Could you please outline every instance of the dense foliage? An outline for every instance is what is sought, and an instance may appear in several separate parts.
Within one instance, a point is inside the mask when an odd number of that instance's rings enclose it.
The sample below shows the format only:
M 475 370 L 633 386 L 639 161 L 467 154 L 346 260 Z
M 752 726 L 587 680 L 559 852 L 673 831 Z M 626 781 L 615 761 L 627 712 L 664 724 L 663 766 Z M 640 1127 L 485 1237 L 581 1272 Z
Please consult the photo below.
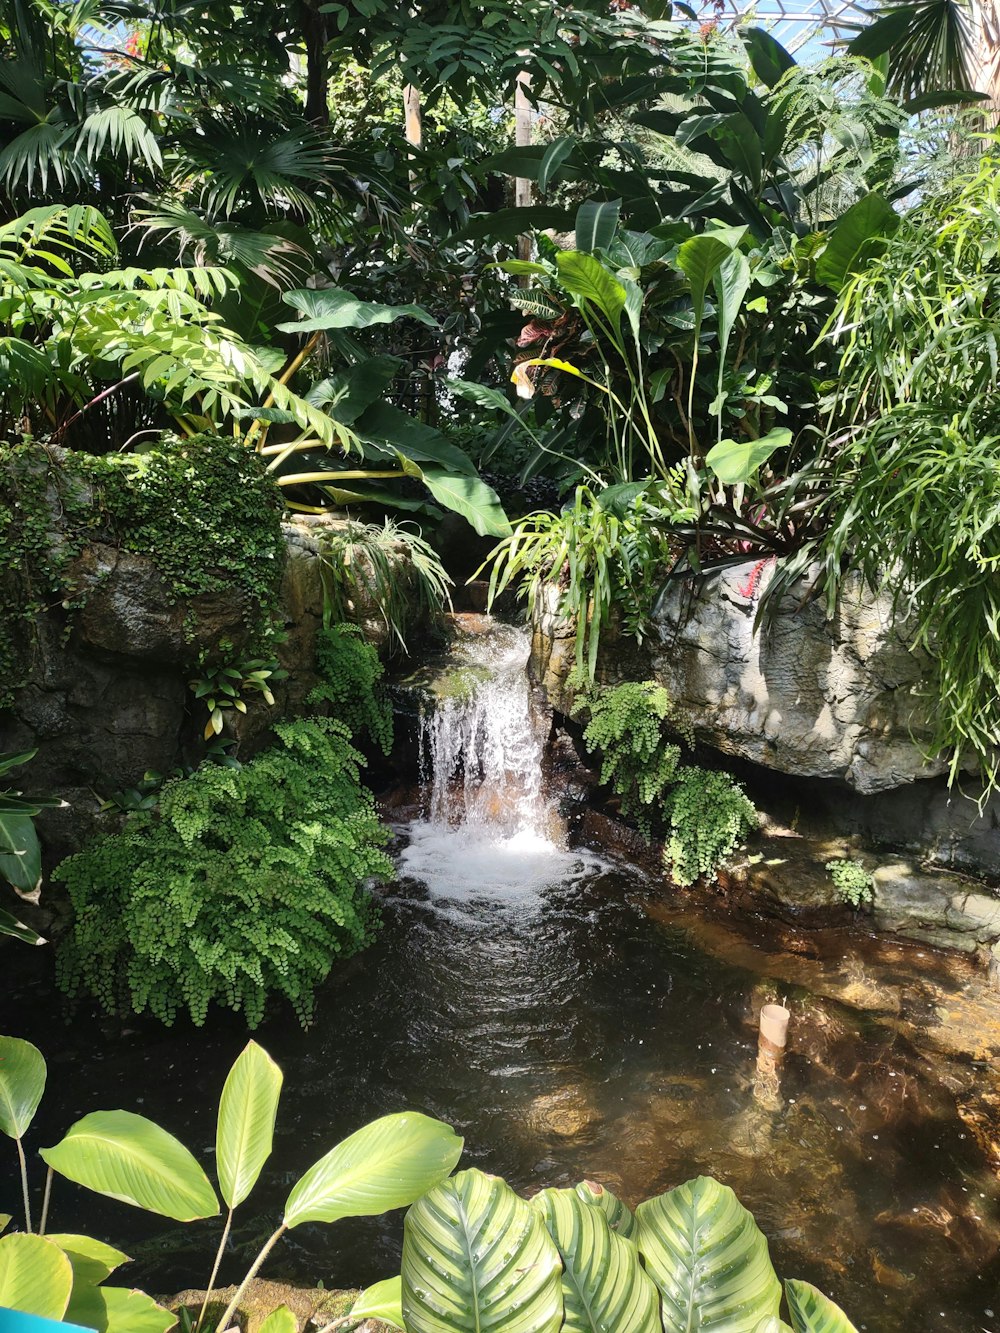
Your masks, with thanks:
M 649 838 L 655 832 L 665 834 L 663 856 L 674 883 L 685 886 L 702 877 L 713 877 L 746 835 L 758 826 L 756 811 L 741 787 L 728 774 L 681 763 L 681 747 L 667 737 L 666 728 L 672 722 L 672 707 L 667 691 L 654 680 L 583 689 L 577 700 L 574 711 L 588 714 L 583 740 L 588 750 L 601 756 L 601 780 L 619 796 L 621 812 Z
M 185 1008 L 196 1023 L 203 1023 L 213 1001 L 242 1012 L 252 1028 L 260 1022 L 269 993 L 288 998 L 303 1023 L 311 1017 L 314 992 L 335 962 L 367 944 L 378 918 L 366 882 L 391 875 L 391 863 L 382 850 L 388 835 L 378 821 L 371 797 L 360 784 L 360 755 L 351 747 L 349 729 L 339 721 L 315 719 L 278 724 L 276 746 L 239 769 L 207 763 L 191 776 L 165 785 L 158 811 L 131 814 L 123 831 L 99 839 L 63 862 L 54 874 L 67 888 L 74 912 L 72 929 L 58 951 L 59 981 L 68 994 L 90 993 L 112 1012 L 127 1000 L 138 1013 L 147 1009 L 168 1024 Z

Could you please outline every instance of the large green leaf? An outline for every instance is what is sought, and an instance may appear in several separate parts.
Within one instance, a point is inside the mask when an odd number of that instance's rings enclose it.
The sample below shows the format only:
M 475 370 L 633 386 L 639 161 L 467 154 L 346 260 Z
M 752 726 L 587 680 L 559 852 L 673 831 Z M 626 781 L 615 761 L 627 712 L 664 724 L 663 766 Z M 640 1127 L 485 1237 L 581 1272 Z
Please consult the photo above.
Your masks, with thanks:
M 617 331 L 626 303 L 627 295 L 625 287 L 592 255 L 577 251 L 568 251 L 559 253 L 557 260 L 559 278 L 563 286 L 573 295 L 596 306 L 609 322 L 613 331 Z
M 637 1231 L 637 1224 L 634 1214 L 613 1192 L 596 1182 L 585 1180 L 576 1185 L 576 1192 L 582 1200 L 602 1210 L 606 1217 L 611 1230 L 627 1239 L 634 1239 Z
M 757 27 L 748 27 L 740 31 L 740 36 L 747 51 L 753 70 L 762 83 L 772 88 L 788 70 L 796 66 L 795 60 L 783 46 L 765 29 Z
M 27 1040 L 0 1035 L 0 1131 L 12 1138 L 21 1138 L 31 1123 L 45 1088 L 46 1076 L 46 1063 L 39 1050 Z
M 698 328 L 703 316 L 705 299 L 708 289 L 721 265 L 739 244 L 746 232 L 746 227 L 728 227 L 696 235 L 681 244 L 677 253 L 676 264 L 687 279 L 691 291 Z
M 421 474 L 422 480 L 434 498 L 442 505 L 462 515 L 479 535 L 501 538 L 509 536 L 511 532 L 510 523 L 495 491 L 477 476 L 457 475 L 440 468 L 423 468 Z
M 787 1280 L 784 1286 L 794 1333 L 857 1333 L 856 1329 L 839 1306 L 815 1287 L 802 1280 Z
M 374 325 L 391 323 L 401 318 L 411 318 L 432 328 L 438 328 L 438 321 L 421 307 L 411 304 L 395 306 L 363 301 L 351 292 L 336 288 L 298 289 L 285 293 L 283 300 L 306 317 L 300 320 L 277 325 L 278 331 L 296 333 L 345 329 L 362 329 Z
M 351 1308 L 351 1316 L 358 1321 L 372 1319 L 389 1324 L 401 1330 L 405 1328 L 402 1312 L 402 1296 L 401 1277 L 397 1276 L 376 1283 L 361 1292 Z
M 777 426 L 760 439 L 735 441 L 730 439 L 723 439 L 706 454 L 706 462 L 720 482 L 725 485 L 735 485 L 747 482 L 771 456 L 777 450 L 788 446 L 793 438 L 791 430 Z
M 366 442 L 386 446 L 404 458 L 421 464 L 425 462 L 445 467 L 455 472 L 471 476 L 476 476 L 475 466 L 464 451 L 452 443 L 439 431 L 391 404 L 379 401 L 367 408 L 355 424 L 359 437 Z
M 310 1168 L 294 1187 L 287 1200 L 284 1221 L 289 1228 L 311 1221 L 332 1222 L 344 1217 L 377 1215 L 408 1205 L 451 1173 L 461 1154 L 463 1141 L 448 1125 L 420 1113 L 408 1112 L 382 1117 L 350 1135 Z
M 578 252 L 590 253 L 598 249 L 607 249 L 613 241 L 618 225 L 621 209 L 622 199 L 610 201 L 587 200 L 579 206 L 575 220 L 575 247 Z
M 531 1200 L 531 1205 L 539 1210 L 563 1260 L 562 1286 L 565 1333 L 602 1333 L 606 1330 L 626 1330 L 630 1333 L 661 1333 L 658 1290 L 642 1268 L 636 1246 L 611 1230 L 604 1210 L 585 1201 L 573 1190 L 544 1189 Z
M 248 1196 L 272 1150 L 273 1132 L 283 1076 L 278 1066 L 256 1042 L 250 1041 L 235 1062 L 227 1078 L 220 1100 L 217 1129 L 216 1160 L 221 1193 L 229 1207 L 235 1208 Z
M 70 1261 L 73 1270 L 74 1287 L 96 1286 L 106 1278 L 121 1265 L 129 1261 L 129 1256 L 107 1244 L 85 1235 L 62 1233 L 49 1233 L 46 1238 L 58 1245 Z
M 476 213 L 454 239 L 469 240 L 487 238 L 498 241 L 513 242 L 519 235 L 549 228 L 558 231 L 568 231 L 572 224 L 572 214 L 562 207 L 545 205 L 537 205 L 519 208 L 507 208 L 485 213 Z
M 19 920 L 6 910 L 0 908 L 0 936 L 7 936 L 32 945 L 42 945 L 46 942 L 45 938 Z
M 55 1243 L 36 1235 L 16 1233 L 0 1238 L 0 1307 L 60 1321 L 67 1309 L 73 1284 L 73 1271 L 69 1260 Z
M 833 229 L 826 246 L 816 263 L 816 280 L 836 291 L 840 291 L 847 279 L 861 268 L 876 246 L 895 230 L 899 223 L 899 217 L 888 202 L 880 195 L 872 193 L 865 196 L 847 209 Z
M 717 411 L 722 412 L 722 392 L 726 367 L 726 357 L 731 334 L 751 282 L 750 266 L 745 256 L 738 250 L 734 249 L 725 257 L 714 274 L 713 285 L 717 307 L 717 333 L 719 345 L 719 364 L 717 378 L 719 405 Z
M 220 1206 L 209 1181 L 193 1156 L 176 1138 L 150 1120 L 130 1112 L 118 1110 L 89 1113 L 73 1125 L 60 1143 L 41 1152 L 42 1157 L 57 1173 L 101 1194 L 181 1222 L 217 1215 Z
M 402 1307 L 407 1333 L 556 1333 L 563 1325 L 559 1254 L 538 1213 L 517 1196 L 502 1179 L 467 1169 L 434 1189 L 410 1209 L 405 1218 L 402 1266 Z
M 298 1320 L 292 1311 L 285 1305 L 281 1305 L 269 1314 L 259 1327 L 258 1333 L 298 1333 Z
M 23 813 L 0 813 L 0 879 L 5 880 L 21 893 L 28 894 L 37 889 L 41 881 L 42 875 L 40 846 L 31 815 Z
M 731 1189 L 710 1178 L 701 1176 L 637 1207 L 638 1243 L 647 1271 L 661 1292 L 664 1333 L 687 1333 L 696 1328 L 712 1329 L 712 1333 L 753 1333 L 764 1318 L 778 1314 L 781 1289 L 769 1259 L 767 1241 Z
M 151 1297 L 141 1291 L 122 1287 L 107 1287 L 93 1286 L 80 1289 L 74 1288 L 67 1312 L 67 1319 L 99 1333 L 165 1333 L 177 1323 L 177 1316 L 156 1303 Z

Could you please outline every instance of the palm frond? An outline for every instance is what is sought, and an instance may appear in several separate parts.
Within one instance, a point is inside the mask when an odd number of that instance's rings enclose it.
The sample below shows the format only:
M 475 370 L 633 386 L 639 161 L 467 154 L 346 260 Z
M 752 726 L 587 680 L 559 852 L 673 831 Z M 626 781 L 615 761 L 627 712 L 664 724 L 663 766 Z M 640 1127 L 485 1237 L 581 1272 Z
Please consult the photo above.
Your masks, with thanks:
M 889 58 L 888 90 L 906 103 L 933 92 L 972 90 L 975 86 L 976 66 L 976 27 L 968 0 L 908 0 L 904 3 L 887 3 L 875 12 L 874 21 L 863 28 L 847 47 L 851 54 L 873 60 L 887 54 Z
M 272 286 L 282 286 L 299 279 L 308 257 L 307 251 L 287 237 L 245 227 L 235 222 L 207 219 L 198 213 L 181 205 L 158 200 L 155 208 L 140 218 L 140 225 L 149 232 L 170 238 L 177 246 L 180 257 L 190 255 L 197 265 L 213 264 L 253 273 Z

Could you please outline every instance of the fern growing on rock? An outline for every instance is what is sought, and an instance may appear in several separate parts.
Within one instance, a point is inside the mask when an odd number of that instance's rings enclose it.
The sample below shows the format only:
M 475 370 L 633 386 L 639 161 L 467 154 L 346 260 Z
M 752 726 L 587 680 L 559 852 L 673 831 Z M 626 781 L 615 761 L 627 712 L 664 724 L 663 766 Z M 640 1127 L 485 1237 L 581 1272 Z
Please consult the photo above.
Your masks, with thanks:
M 360 783 L 360 758 L 342 721 L 313 718 L 276 725 L 278 744 L 243 767 L 231 768 L 210 764 L 164 786 L 159 810 L 132 814 L 121 832 L 99 839 L 61 864 L 54 875 L 66 884 L 76 916 L 58 955 L 58 982 L 69 995 L 91 994 L 110 1012 L 129 1002 L 137 1013 L 148 1010 L 168 1025 L 186 1008 L 196 1025 L 203 1023 L 213 1001 L 243 1013 L 251 1028 L 260 1023 L 269 993 L 287 997 L 303 1024 L 312 1016 L 315 988 L 327 977 L 334 961 L 358 950 L 370 940 L 378 915 L 366 882 L 391 876 L 392 864 L 383 849 L 389 835 L 376 816 L 373 797 Z
M 329 705 L 333 715 L 345 723 L 356 738 L 366 732 L 386 755 L 391 750 L 393 737 L 393 720 L 390 702 L 381 684 L 384 668 L 374 647 L 366 641 L 358 627 L 343 622 L 319 629 L 316 641 L 316 661 L 320 680 L 306 698 L 307 706 Z
M 676 884 L 686 886 L 703 876 L 714 876 L 742 839 L 757 826 L 756 811 L 743 790 L 728 774 L 681 763 L 681 747 L 666 736 L 664 726 L 672 720 L 672 706 L 667 690 L 653 680 L 584 689 L 573 712 L 590 714 L 583 736 L 588 752 L 601 755 L 601 781 L 618 795 L 622 814 L 633 821 L 648 840 L 656 830 L 664 835 L 664 859 Z M 689 745 L 693 741 L 689 732 L 682 737 Z

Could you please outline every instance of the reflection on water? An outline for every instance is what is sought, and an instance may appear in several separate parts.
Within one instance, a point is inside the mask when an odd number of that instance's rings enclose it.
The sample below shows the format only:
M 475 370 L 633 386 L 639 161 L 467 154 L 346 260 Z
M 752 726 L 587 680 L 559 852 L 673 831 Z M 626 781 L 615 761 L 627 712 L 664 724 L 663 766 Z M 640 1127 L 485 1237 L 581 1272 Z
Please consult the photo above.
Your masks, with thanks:
M 734 1187 L 765 1228 L 780 1273 L 812 1279 L 839 1298 L 861 1327 L 886 1333 L 997 1331 L 997 1185 L 979 1141 L 957 1109 L 998 1084 L 992 1067 L 924 1040 L 938 1010 L 975 1003 L 975 986 L 964 967 L 928 953 L 860 941 L 848 960 L 842 931 L 791 938 L 788 928 L 758 924 L 748 932 L 671 902 L 634 875 L 570 853 L 546 853 L 529 844 L 517 892 L 498 867 L 516 865 L 513 846 L 489 855 L 457 827 L 449 836 L 418 822 L 402 861 L 412 875 L 422 865 L 433 886 L 403 878 L 386 899 L 382 937 L 341 982 L 326 988 L 313 1029 L 304 1034 L 280 1013 L 257 1034 L 286 1071 L 273 1166 L 240 1217 L 222 1277 L 229 1282 L 272 1224 L 297 1173 L 341 1136 L 375 1115 L 412 1106 L 451 1121 L 466 1137 L 465 1162 L 502 1174 L 523 1191 L 595 1177 L 635 1202 L 700 1172 L 714 1174 Z M 77 1114 L 119 1104 L 156 1117 L 206 1159 L 214 1141 L 214 1108 L 227 1066 L 245 1040 L 237 1025 L 218 1016 L 204 1032 L 142 1023 L 140 1030 L 99 1032 L 81 1015 L 65 1030 L 44 1017 L 52 998 L 43 982 L 25 977 L 10 994 L 3 1028 L 35 1039 L 50 1058 L 50 1086 L 33 1143 L 51 1143 Z M 53 1226 L 91 1231 L 141 1257 L 130 1279 L 162 1291 L 203 1282 L 211 1225 L 180 1229 L 56 1182 Z M 395 1218 L 298 1229 L 271 1265 L 271 1274 L 335 1285 L 360 1284 L 395 1271 L 402 1226 Z M 780 1114 L 764 1112 L 752 1099 L 755 1007 L 779 993 L 788 995 L 794 1018 Z M 24 951 L 19 965 L 32 970 L 41 951 Z

